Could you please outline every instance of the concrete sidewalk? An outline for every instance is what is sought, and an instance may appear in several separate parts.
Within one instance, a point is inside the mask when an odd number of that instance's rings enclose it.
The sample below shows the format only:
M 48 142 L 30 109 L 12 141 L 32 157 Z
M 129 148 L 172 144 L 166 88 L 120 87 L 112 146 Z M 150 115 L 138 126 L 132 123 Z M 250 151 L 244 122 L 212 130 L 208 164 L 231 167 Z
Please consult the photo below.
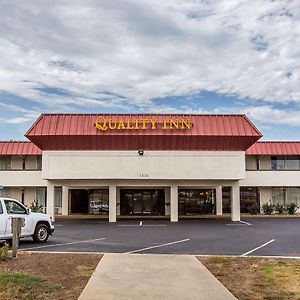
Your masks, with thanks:
M 105 254 L 78 300 L 106 300 L 145 299 L 149 300 L 154 299 L 175 300 L 179 299 L 216 300 L 236 299 L 194 256 L 186 255 L 170 255 L 136 254 Z

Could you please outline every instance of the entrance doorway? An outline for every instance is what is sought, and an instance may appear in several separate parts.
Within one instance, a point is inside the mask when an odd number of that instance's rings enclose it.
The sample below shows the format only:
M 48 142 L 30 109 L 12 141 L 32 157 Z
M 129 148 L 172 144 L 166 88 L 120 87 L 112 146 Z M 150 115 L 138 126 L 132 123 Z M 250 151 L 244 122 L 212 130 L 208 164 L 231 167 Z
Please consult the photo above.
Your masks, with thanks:
M 179 189 L 178 193 L 179 209 L 179 215 L 191 215 L 210 214 L 215 213 L 215 189 Z
M 89 200 L 89 195 L 88 190 L 80 189 L 71 189 L 70 192 L 71 194 L 70 213 L 84 214 L 89 212 L 89 207 L 88 202 L 89 204 L 88 198 Z
M 133 189 L 122 189 L 120 192 L 120 214 L 123 215 L 165 215 L 165 197 L 163 189 L 149 189 L 145 190 Z

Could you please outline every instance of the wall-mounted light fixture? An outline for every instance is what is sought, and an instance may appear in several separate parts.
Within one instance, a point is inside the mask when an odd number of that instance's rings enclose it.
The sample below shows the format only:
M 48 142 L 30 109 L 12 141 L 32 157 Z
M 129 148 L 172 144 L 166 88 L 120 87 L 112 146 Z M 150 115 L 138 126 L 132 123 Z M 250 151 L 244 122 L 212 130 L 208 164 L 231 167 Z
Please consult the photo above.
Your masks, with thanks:
M 142 156 L 144 155 L 144 150 L 143 149 L 139 149 L 138 152 L 139 155 Z

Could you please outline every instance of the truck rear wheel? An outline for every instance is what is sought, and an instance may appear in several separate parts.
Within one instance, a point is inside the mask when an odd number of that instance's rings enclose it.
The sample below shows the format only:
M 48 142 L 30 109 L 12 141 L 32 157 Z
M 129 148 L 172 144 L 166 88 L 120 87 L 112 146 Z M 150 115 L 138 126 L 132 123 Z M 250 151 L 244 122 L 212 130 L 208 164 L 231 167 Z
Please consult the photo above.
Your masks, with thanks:
M 40 243 L 44 243 L 48 240 L 50 232 L 49 231 L 49 227 L 45 224 L 38 224 L 35 229 L 35 231 L 32 237 L 35 242 Z

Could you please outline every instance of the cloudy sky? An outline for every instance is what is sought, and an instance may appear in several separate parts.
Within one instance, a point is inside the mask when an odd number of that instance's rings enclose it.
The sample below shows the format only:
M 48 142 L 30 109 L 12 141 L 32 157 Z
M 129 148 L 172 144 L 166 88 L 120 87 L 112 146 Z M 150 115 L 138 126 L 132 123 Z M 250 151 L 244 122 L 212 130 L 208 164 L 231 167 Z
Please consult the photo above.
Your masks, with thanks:
M 41 112 L 121 112 L 246 113 L 262 132 L 265 139 L 300 140 L 300 0 L 163 0 L 73 0 L 31 1 L 0 0 L 0 139 L 22 139 L 25 132 Z

